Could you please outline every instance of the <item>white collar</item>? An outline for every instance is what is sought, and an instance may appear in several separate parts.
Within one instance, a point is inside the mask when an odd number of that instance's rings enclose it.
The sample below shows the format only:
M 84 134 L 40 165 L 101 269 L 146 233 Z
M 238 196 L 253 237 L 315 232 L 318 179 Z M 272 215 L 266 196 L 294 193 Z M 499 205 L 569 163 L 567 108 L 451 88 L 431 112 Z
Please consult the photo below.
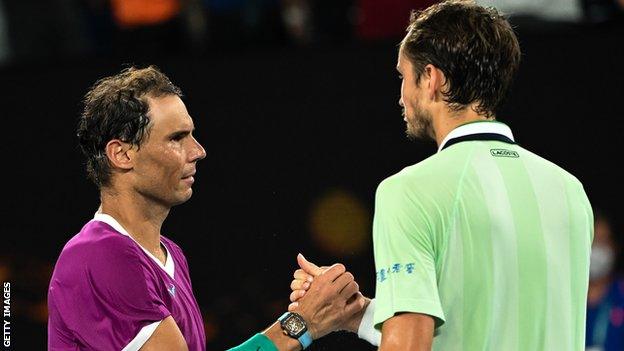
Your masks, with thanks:
M 515 141 L 511 130 L 507 125 L 497 121 L 478 121 L 461 125 L 452 130 L 444 139 L 438 148 L 438 152 L 441 151 L 449 140 L 456 138 L 474 134 L 485 133 L 501 134 L 507 137 L 513 141 Z
M 111 216 L 103 213 L 97 212 L 94 216 L 93 220 L 103 222 L 109 225 L 114 229 L 121 234 L 129 237 L 153 260 L 173 279 L 175 270 L 174 261 L 166 245 L 161 242 L 167 253 L 166 261 L 164 266 L 161 261 L 152 254 L 138 243 L 120 224 L 120 223 Z

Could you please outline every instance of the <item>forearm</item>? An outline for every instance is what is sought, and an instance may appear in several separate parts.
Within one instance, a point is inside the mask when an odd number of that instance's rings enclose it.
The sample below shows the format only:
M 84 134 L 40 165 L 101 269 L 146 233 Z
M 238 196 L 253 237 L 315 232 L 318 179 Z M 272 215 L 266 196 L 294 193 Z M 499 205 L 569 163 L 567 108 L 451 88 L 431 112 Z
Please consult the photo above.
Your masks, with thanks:
M 297 351 L 301 349 L 301 346 L 298 341 L 284 334 L 278 321 L 264 331 L 257 334 L 239 346 L 230 349 L 227 351 Z
M 276 322 L 263 332 L 264 335 L 272 341 L 278 351 L 296 351 L 301 350 L 301 345 L 299 341 L 285 334 L 281 327 L 279 322 Z
M 431 345 L 423 342 L 419 340 L 406 340 L 401 337 L 396 338 L 387 338 L 381 342 L 379 346 L 378 351 L 431 351 Z

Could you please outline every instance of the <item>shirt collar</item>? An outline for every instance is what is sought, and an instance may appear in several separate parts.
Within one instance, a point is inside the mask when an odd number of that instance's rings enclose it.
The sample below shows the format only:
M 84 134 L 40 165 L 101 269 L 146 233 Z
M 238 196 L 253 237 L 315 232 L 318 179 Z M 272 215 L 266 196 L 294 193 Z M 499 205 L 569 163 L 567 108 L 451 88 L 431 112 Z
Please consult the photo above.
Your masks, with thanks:
M 123 235 L 128 236 L 132 240 L 156 263 L 173 279 L 175 270 L 175 264 L 170 252 L 165 244 L 161 242 L 166 252 L 166 260 L 165 265 L 150 252 L 138 243 L 121 225 L 116 219 L 111 216 L 107 214 L 102 213 L 100 208 L 95 214 L 93 220 L 105 223 L 112 227 L 116 231 Z
M 478 121 L 474 122 L 470 122 L 459 126 L 452 130 L 444 139 L 438 148 L 438 153 L 442 150 L 449 140 L 469 135 L 485 133 L 496 134 L 502 135 L 514 141 L 515 141 L 511 130 L 506 124 L 496 121 Z
M 111 216 L 100 212 L 96 212 L 94 216 L 94 220 L 106 223 L 118 232 L 124 235 L 132 238 L 128 232 L 124 229 L 118 221 Z

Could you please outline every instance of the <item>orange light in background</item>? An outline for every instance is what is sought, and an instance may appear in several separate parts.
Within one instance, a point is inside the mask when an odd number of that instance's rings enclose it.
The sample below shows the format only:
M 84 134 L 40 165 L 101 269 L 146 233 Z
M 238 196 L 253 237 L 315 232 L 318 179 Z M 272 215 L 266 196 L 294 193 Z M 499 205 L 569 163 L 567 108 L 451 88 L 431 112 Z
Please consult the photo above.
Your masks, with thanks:
M 320 196 L 312 206 L 310 214 L 310 231 L 314 241 L 321 249 L 335 256 L 341 256 L 347 254 L 360 254 L 369 249 L 371 237 L 370 230 L 372 221 L 368 210 L 358 198 L 344 189 L 333 189 Z
M 112 0 L 111 5 L 114 18 L 121 27 L 132 27 L 148 25 L 154 25 L 166 22 L 177 16 L 180 11 L 180 0 Z
M 26 312 L 30 320 L 36 322 L 40 324 L 46 324 L 48 320 L 48 309 L 47 300 L 44 299 L 37 302 L 29 304 L 26 308 Z
M 220 328 L 219 330 L 219 325 L 216 320 L 215 316 L 203 310 L 202 311 L 202 315 L 204 323 L 204 329 L 207 343 L 209 343 L 216 340 L 219 336 Z
M 8 264 L 4 263 L 6 262 L 4 257 L 0 256 L 0 281 L 3 282 L 10 281 L 12 273 L 11 272 L 11 268 Z

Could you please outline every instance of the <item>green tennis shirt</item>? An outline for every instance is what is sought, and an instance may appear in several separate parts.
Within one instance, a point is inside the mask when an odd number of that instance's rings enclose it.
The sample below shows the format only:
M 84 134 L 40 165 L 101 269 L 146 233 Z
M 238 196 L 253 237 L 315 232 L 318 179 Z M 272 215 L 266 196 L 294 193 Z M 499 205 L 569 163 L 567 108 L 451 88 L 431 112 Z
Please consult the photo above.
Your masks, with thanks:
M 580 182 L 573 176 L 558 166 L 515 144 L 510 128 L 500 122 L 474 122 L 457 127 L 445 138 L 438 153 L 384 180 L 377 189 L 373 230 L 374 252 L 377 278 L 374 320 L 376 328 L 399 312 L 415 312 L 433 316 L 436 322 L 433 350 L 492 350 L 519 351 L 584 350 L 585 312 L 591 242 L 593 238 L 593 216 L 590 204 Z

